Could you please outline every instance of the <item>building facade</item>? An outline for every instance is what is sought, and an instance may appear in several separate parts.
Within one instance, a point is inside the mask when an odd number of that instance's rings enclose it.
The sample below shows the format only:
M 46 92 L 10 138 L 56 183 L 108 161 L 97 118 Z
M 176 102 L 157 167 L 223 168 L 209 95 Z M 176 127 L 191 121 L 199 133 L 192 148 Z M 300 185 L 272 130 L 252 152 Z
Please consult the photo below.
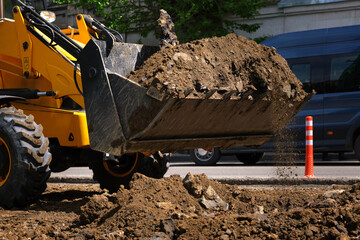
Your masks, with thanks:
M 241 21 L 245 23 L 260 23 L 261 27 L 255 32 L 250 34 L 245 32 L 239 31 L 235 33 L 251 38 L 277 35 L 283 33 L 300 31 L 316 29 L 336 27 L 355 25 L 360 25 L 360 0 L 282 0 L 277 3 L 261 9 L 255 19 L 249 20 L 239 19 L 235 17 L 230 17 L 230 19 L 237 21 Z
M 235 16 L 230 16 L 227 18 L 243 23 L 258 23 L 262 25 L 255 33 L 248 33 L 241 31 L 236 31 L 236 33 L 252 39 L 257 37 L 272 36 L 283 33 L 307 30 L 326 28 L 355 25 L 360 25 L 360 0 L 281 0 L 276 3 L 260 9 L 259 14 L 253 19 L 241 19 Z M 53 10 L 57 16 L 56 24 L 62 28 L 70 26 L 75 26 L 75 17 L 77 13 L 82 13 L 89 14 L 89 11 L 84 11 L 80 9 L 76 9 L 72 6 L 68 5 L 50 5 L 49 9 Z M 138 34 L 124 34 L 125 41 L 134 43 L 139 42 L 149 45 L 158 45 L 158 40 L 150 33 L 148 37 L 143 38 Z

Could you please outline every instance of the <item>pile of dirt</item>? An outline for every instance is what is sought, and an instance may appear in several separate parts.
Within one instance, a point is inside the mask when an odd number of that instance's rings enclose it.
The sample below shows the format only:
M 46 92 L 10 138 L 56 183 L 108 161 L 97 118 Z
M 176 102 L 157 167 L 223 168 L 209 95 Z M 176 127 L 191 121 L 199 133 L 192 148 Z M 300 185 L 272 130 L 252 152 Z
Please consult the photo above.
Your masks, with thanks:
M 205 175 L 188 175 L 183 179 L 178 176 L 174 176 L 158 180 L 135 174 L 128 189 L 122 188 L 116 193 L 110 194 L 103 192 L 95 185 L 52 185 L 37 203 L 26 209 L 8 210 L 0 209 L 1 218 L 0 225 L 0 239 L 47 239 L 170 239 L 237 239 L 241 238 L 262 239 L 358 239 L 360 235 L 360 184 L 349 186 L 334 186 L 330 188 L 270 188 L 246 189 L 209 180 Z
M 143 63 L 140 68 L 130 73 L 127 77 L 132 80 L 147 88 L 152 88 L 168 95 L 183 98 L 214 98 L 216 99 L 225 97 L 234 99 L 251 98 L 255 95 L 260 95 L 264 98 L 269 100 L 290 99 L 301 101 L 305 98 L 306 94 L 302 88 L 302 84 L 296 77 L 289 68 L 286 61 L 277 53 L 275 48 L 271 48 L 258 44 L 243 37 L 232 34 L 222 37 L 215 37 L 198 40 L 183 44 L 165 48 L 156 53 Z

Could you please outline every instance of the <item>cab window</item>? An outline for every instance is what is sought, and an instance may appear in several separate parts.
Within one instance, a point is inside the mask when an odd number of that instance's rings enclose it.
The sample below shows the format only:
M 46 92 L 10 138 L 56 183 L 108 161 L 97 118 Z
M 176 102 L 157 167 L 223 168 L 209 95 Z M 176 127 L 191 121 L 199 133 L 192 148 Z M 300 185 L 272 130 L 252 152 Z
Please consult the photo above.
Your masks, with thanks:
M 13 16 L 12 9 L 16 4 L 17 3 L 13 0 L 4 0 L 3 3 L 4 1 L 5 18 L 11 18 L 12 20 Z

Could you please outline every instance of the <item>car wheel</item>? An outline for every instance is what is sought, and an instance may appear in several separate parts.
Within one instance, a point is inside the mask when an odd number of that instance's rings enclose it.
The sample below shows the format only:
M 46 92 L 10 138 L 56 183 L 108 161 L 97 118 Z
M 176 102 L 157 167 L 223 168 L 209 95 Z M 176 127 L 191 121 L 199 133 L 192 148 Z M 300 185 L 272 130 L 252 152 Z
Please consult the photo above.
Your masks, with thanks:
M 214 148 L 210 150 L 211 151 L 202 148 L 198 148 L 190 150 L 190 159 L 196 163 L 196 165 L 207 166 L 215 165 L 219 160 L 221 156 L 221 153 L 219 149 L 218 148 Z
M 260 152 L 262 153 L 240 153 L 236 154 L 237 159 L 242 162 L 246 165 L 254 165 L 263 157 L 264 153 Z
M 138 171 L 143 165 L 144 156 L 141 153 L 127 154 L 120 156 L 105 155 L 105 159 L 103 158 L 102 153 L 99 153 L 99 156 L 89 163 L 89 167 L 93 172 L 93 179 L 100 183 L 100 189 L 107 189 L 111 193 L 117 192 L 121 184 L 125 186 L 125 187 L 129 187 L 129 183 L 134 173 Z

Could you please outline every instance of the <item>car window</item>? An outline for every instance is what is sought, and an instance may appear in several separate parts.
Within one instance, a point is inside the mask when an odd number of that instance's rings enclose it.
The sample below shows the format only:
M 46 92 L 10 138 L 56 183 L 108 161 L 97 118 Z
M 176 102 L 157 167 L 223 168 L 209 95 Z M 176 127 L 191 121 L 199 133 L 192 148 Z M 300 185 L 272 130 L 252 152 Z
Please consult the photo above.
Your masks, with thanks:
M 310 63 L 298 63 L 300 64 L 295 64 L 291 66 L 291 69 L 296 76 L 303 84 L 304 89 L 306 90 L 310 90 L 311 88 L 311 67 Z
M 352 55 L 332 57 L 331 61 L 330 80 L 330 87 L 329 92 L 339 92 L 360 91 L 360 59 L 359 55 Z
M 306 63 L 307 64 L 295 64 L 292 66 L 292 70 L 293 72 L 301 82 L 307 84 L 305 83 L 310 83 L 310 64 Z

